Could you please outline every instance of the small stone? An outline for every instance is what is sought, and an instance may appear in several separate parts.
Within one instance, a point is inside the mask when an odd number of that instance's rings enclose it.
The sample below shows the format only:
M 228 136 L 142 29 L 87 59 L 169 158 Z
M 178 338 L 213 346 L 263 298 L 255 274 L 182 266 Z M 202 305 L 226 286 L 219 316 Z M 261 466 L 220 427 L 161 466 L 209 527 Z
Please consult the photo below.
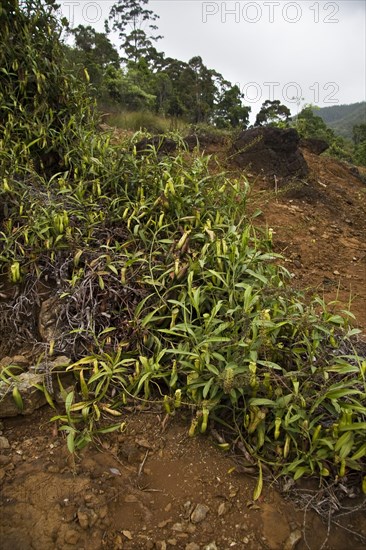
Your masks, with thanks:
M 164 508 L 165 512 L 169 512 L 171 510 L 172 506 L 172 504 L 170 503 Z
M 199 545 L 193 542 L 190 543 L 185 546 L 185 550 L 200 550 L 200 549 Z
M 89 517 L 87 513 L 87 512 L 80 510 L 77 513 L 78 520 L 81 528 L 86 530 L 88 528 L 89 524 Z
M 190 518 L 193 524 L 194 523 L 199 523 L 203 521 L 206 517 L 209 511 L 209 508 L 205 505 L 201 504 L 197 504 L 197 505 L 192 513 Z
M 122 533 L 128 540 L 132 540 L 133 537 L 130 531 L 128 530 L 123 530 Z
M 173 520 L 170 519 L 166 519 L 168 520 L 165 520 L 159 523 L 158 526 L 161 529 L 165 527 Z
M 302 534 L 300 530 L 298 529 L 291 533 L 289 537 L 286 541 L 283 550 L 294 550 L 296 546 L 302 538 Z
M 315 233 L 316 232 L 316 228 L 317 227 L 313 226 L 309 228 L 309 232 L 311 233 Z
M 52 473 L 58 473 L 60 472 L 60 468 L 57 466 L 53 464 L 52 464 L 47 467 L 47 472 Z
M 117 468 L 109 468 L 109 470 L 113 475 L 117 476 L 121 476 L 121 473 L 119 469 Z
M 218 549 L 215 542 L 214 541 L 210 543 L 204 547 L 204 550 L 218 550 Z
M 11 457 L 10 456 L 0 455 L 0 466 L 4 466 L 7 465 L 11 461 Z
M 333 274 L 337 276 L 341 274 L 340 273 L 338 270 L 334 270 L 333 273 Z
M 172 526 L 172 530 L 175 531 L 180 532 L 184 532 L 185 530 L 185 526 L 181 523 L 176 523 Z
M 80 537 L 79 533 L 75 530 L 73 529 L 68 529 L 65 534 L 64 539 L 66 543 L 72 545 L 76 545 L 79 541 Z
M 165 550 L 167 549 L 167 545 L 165 541 L 166 540 L 161 540 L 163 541 L 157 541 L 155 544 L 155 548 L 158 550 Z
M 184 518 L 187 519 L 189 518 L 194 508 L 194 505 L 192 505 L 191 501 L 186 501 L 183 506 L 184 510 Z
M 248 544 L 249 542 L 249 538 L 248 537 L 244 537 L 242 541 L 244 544 Z
M 103 519 L 107 516 L 108 512 L 108 506 L 106 505 L 104 505 L 100 507 L 98 511 L 98 515 L 100 519 Z
M 136 439 L 135 441 L 138 446 L 143 448 L 149 450 L 153 449 L 153 445 L 151 445 L 146 439 L 140 438 L 142 439 Z
M 123 500 L 127 503 L 134 503 L 138 502 L 138 500 L 136 496 L 131 494 L 130 495 L 126 495 L 125 499 Z
M 77 513 L 77 518 L 78 516 L 79 523 L 82 528 L 83 529 L 87 529 L 88 527 L 92 527 L 96 522 L 98 518 L 97 514 L 95 513 L 93 509 L 88 509 L 84 507 L 80 507 Z
M 226 504 L 227 503 L 223 502 L 219 505 L 218 509 L 218 513 L 217 511 L 219 517 L 225 514 L 227 510 L 226 505 Z
M 21 355 L 15 355 L 12 359 L 12 364 L 18 365 L 21 366 L 25 366 L 29 365 L 29 361 L 25 356 Z
M 6 449 L 10 448 L 10 444 L 7 438 L 3 436 L 0 436 L 0 449 Z
M 114 550 L 123 550 L 123 543 L 122 538 L 120 534 L 118 534 L 114 539 L 113 544 L 114 542 L 113 546 Z
M 174 546 L 178 545 L 177 544 L 177 540 L 173 538 L 169 539 L 167 540 L 169 541 L 167 541 L 169 545 Z

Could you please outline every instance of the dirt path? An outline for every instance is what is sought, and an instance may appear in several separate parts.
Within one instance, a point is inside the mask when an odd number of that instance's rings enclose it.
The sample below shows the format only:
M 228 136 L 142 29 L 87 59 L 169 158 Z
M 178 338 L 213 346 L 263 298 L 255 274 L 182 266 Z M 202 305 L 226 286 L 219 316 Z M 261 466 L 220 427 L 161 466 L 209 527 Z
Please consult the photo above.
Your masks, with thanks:
M 55 432 L 49 421 L 52 412 L 46 408 L 27 418 L 17 418 L 4 421 L 3 434 L 10 446 L 1 450 L 1 546 L 3 550 L 96 549 L 150 549 L 221 550 L 233 548 L 253 550 L 259 549 L 290 550 L 320 549 L 327 536 L 327 527 L 315 513 L 309 512 L 304 519 L 304 513 L 296 510 L 293 502 L 286 500 L 267 482 L 261 499 L 254 504 L 252 497 L 257 478 L 240 473 L 240 453 L 226 454 L 219 450 L 212 439 L 207 437 L 188 438 L 189 418 L 175 417 L 167 421 L 155 410 L 130 411 L 125 414 L 126 428 L 124 433 L 111 435 L 103 439 L 100 447 L 89 448 L 80 454 L 73 463 L 66 450 L 65 440 Z M 343 529 L 333 526 L 328 541 L 323 548 L 337 550 L 362 550 L 365 544 Z M 366 536 L 366 522 L 361 512 L 346 519 L 345 527 Z

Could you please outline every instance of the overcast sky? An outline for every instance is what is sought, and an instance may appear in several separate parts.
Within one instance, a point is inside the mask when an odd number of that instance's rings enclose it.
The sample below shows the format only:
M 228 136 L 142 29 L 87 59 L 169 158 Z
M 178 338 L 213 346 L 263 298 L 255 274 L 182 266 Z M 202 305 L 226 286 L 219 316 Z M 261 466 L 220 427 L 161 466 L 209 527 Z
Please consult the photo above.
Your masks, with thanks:
M 236 1 L 164 0 L 150 0 L 148 7 L 161 17 L 158 21 L 159 33 L 165 37 L 155 45 L 168 56 L 186 61 L 199 54 L 206 66 L 216 70 L 233 83 L 237 83 L 245 95 L 244 103 L 252 106 L 252 111 L 256 113 L 265 99 L 279 99 L 291 108 L 293 115 L 298 110 L 294 97 L 301 98 L 300 108 L 305 103 L 327 106 L 364 101 L 366 97 L 366 0 L 315 1 L 311 0 L 288 1 L 276 0 Z M 98 31 L 104 31 L 104 21 L 108 16 L 112 1 L 106 0 L 60 0 L 62 12 L 74 27 L 81 24 L 94 26 Z

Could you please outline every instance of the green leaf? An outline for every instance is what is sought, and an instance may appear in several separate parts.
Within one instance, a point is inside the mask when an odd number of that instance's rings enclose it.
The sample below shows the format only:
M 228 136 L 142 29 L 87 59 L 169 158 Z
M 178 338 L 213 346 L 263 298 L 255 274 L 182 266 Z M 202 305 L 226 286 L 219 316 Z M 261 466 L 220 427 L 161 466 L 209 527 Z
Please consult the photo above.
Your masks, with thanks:
M 354 423 L 353 423 L 345 425 L 339 427 L 339 431 L 355 431 L 362 430 L 366 431 L 366 422 L 358 422 Z
M 258 406 L 269 406 L 271 407 L 276 406 L 276 402 L 272 400 L 265 398 L 253 398 L 249 400 L 249 405 Z
M 256 486 L 253 493 L 253 501 L 254 501 L 258 500 L 261 495 L 263 488 L 263 477 L 262 466 L 260 461 L 258 461 L 259 473 L 259 474 Z
M 73 454 L 75 450 L 75 432 L 74 430 L 70 430 L 67 436 L 67 447 L 70 453 Z

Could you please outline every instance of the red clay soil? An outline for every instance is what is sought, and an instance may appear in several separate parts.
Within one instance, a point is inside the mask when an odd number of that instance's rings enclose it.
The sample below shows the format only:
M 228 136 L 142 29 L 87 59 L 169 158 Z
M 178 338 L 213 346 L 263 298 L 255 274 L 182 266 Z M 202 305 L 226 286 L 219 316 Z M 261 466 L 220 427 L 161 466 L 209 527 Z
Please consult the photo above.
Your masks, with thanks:
M 356 323 L 366 336 L 366 183 L 352 173 L 352 169 L 345 164 L 329 157 L 319 156 L 303 151 L 306 160 L 310 169 L 310 176 L 306 181 L 283 185 L 279 182 L 277 195 L 274 188 L 276 182 L 259 180 L 254 184 L 252 205 L 256 204 L 263 212 L 263 216 L 258 218 L 259 223 L 266 224 L 274 230 L 274 242 L 275 250 L 282 253 L 286 259 L 285 265 L 293 274 L 293 286 L 321 294 L 327 302 L 337 298 L 345 309 L 350 309 L 356 317 Z

